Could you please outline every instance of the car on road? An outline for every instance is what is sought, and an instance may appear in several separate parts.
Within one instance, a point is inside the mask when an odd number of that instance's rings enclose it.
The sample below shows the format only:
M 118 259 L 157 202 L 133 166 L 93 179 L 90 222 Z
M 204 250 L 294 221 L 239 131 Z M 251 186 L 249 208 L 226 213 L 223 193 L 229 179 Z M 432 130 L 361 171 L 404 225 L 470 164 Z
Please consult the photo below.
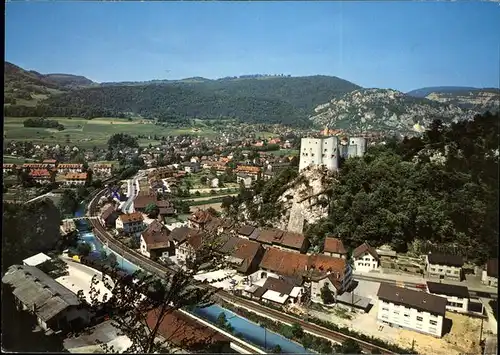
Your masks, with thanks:
M 416 285 L 415 287 L 421 290 L 425 290 L 427 289 L 427 285 L 425 284 L 416 284 Z

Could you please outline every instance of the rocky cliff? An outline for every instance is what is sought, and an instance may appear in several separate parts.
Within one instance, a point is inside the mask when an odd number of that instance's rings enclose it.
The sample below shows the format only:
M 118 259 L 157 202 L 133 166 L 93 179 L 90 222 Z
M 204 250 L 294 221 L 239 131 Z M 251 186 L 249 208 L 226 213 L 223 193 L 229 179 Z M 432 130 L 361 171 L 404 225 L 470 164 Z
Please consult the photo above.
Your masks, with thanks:
M 413 97 L 398 91 L 389 89 L 360 89 L 346 94 L 329 102 L 316 107 L 315 114 L 309 119 L 322 127 L 327 126 L 346 130 L 352 133 L 360 133 L 368 131 L 384 131 L 388 133 L 399 133 L 404 134 L 416 132 L 415 126 L 426 128 L 436 117 L 446 122 L 455 122 L 462 119 L 470 119 L 479 112 L 451 104 L 434 101 L 429 99 Z
M 324 167 L 310 167 L 301 171 L 299 175 L 284 187 L 284 191 L 273 204 L 275 209 L 279 209 L 279 216 L 271 220 L 267 221 L 267 225 L 277 228 L 301 233 L 305 225 L 317 222 L 322 218 L 327 216 L 328 210 L 329 198 L 332 186 L 335 182 L 335 174 Z M 251 219 L 249 211 L 248 204 L 243 204 L 239 210 L 239 220 L 258 225 L 259 222 Z M 253 200 L 253 205 L 256 206 L 258 213 L 263 211 L 262 196 L 256 195 Z
M 456 92 L 433 92 L 426 96 L 427 99 L 442 103 L 455 105 L 466 109 L 470 109 L 482 113 L 487 111 L 494 112 L 498 111 L 500 107 L 500 89 L 478 89 L 476 90 L 467 90 Z

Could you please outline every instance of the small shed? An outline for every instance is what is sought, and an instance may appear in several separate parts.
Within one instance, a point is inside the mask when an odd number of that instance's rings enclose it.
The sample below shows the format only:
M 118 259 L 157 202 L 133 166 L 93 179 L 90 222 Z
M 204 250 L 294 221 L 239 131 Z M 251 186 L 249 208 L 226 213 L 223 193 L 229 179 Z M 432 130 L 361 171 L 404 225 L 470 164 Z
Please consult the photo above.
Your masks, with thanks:
M 43 253 L 40 253 L 23 260 L 23 264 L 27 266 L 34 266 L 34 267 L 43 263 L 47 261 L 53 259 L 47 255 Z

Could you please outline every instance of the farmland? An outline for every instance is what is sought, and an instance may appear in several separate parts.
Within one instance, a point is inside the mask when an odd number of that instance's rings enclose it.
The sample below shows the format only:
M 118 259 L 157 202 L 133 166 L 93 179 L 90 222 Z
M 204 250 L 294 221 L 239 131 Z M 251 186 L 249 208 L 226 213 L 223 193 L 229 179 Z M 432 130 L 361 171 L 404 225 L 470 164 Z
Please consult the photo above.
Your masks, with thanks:
M 36 144 L 68 144 L 75 145 L 82 148 L 90 148 L 94 146 L 101 147 L 106 146 L 108 140 L 111 135 L 115 133 L 124 133 L 134 135 L 166 135 L 194 134 L 207 137 L 212 137 L 216 135 L 214 131 L 208 128 L 203 128 L 195 133 L 190 127 L 174 128 L 159 126 L 150 121 L 138 119 L 130 121 L 125 119 L 113 118 L 97 118 L 90 120 L 81 118 L 51 117 L 50 119 L 56 120 L 66 127 L 61 132 L 55 129 L 43 128 L 23 127 L 23 121 L 27 118 L 18 118 L 6 117 L 4 120 L 4 141 L 7 142 L 12 140 L 21 141 L 31 141 Z M 155 142 L 151 140 L 138 140 L 141 145 L 155 144 Z

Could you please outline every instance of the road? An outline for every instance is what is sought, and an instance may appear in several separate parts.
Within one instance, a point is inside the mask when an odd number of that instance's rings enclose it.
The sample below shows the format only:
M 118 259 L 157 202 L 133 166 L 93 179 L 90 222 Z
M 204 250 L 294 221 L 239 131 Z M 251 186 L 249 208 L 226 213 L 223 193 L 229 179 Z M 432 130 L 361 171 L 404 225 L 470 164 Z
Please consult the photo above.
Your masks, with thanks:
M 133 213 L 134 211 L 134 207 L 133 202 L 136 197 L 137 197 L 138 193 L 138 177 L 134 177 L 133 179 L 127 180 L 127 195 L 128 197 L 121 210 L 125 213 Z
M 41 199 L 45 197 L 51 197 L 55 196 L 55 194 L 51 192 L 48 192 L 48 193 L 38 196 L 25 202 L 26 203 L 30 203 L 37 200 Z
M 206 200 L 208 203 L 212 198 L 231 196 L 236 196 L 239 194 L 235 193 L 231 193 L 233 194 L 222 195 L 224 194 L 217 195 L 213 195 L 202 197 L 187 197 L 181 199 L 184 201 L 202 201 Z
M 382 354 L 396 354 L 388 350 L 337 332 L 306 322 L 301 319 L 246 300 L 233 295 L 223 290 L 218 290 L 217 295 L 232 303 L 247 308 L 248 307 L 273 319 L 277 319 L 283 322 L 290 323 L 299 323 L 306 330 L 312 334 L 330 339 L 337 342 L 342 342 L 347 339 L 353 339 L 359 343 L 363 351 L 370 352 L 375 349 L 379 349 Z M 93 226 L 96 237 L 109 246 L 113 250 L 141 267 L 147 265 L 147 271 L 154 273 L 161 277 L 166 273 L 171 273 L 177 271 L 173 269 L 157 263 L 150 259 L 128 248 L 115 240 L 95 218 L 88 221 Z M 98 193 L 89 204 L 89 215 L 95 214 L 95 203 L 100 195 Z M 205 288 L 214 289 L 211 285 L 200 284 L 200 286 Z
M 427 280 L 422 278 L 417 281 L 415 277 L 395 274 L 385 274 L 379 276 L 362 274 L 362 275 L 355 272 L 352 277 L 356 280 L 361 280 L 377 282 L 384 282 L 394 284 L 402 283 L 406 286 L 413 288 L 417 288 L 416 285 L 419 284 L 424 284 L 428 281 L 439 282 L 439 280 Z M 469 292 L 470 296 L 494 299 L 497 299 L 498 290 L 490 287 L 471 287 L 470 288 L 466 282 L 456 282 L 448 280 L 443 280 L 441 283 L 445 284 L 465 286 L 469 288 Z

